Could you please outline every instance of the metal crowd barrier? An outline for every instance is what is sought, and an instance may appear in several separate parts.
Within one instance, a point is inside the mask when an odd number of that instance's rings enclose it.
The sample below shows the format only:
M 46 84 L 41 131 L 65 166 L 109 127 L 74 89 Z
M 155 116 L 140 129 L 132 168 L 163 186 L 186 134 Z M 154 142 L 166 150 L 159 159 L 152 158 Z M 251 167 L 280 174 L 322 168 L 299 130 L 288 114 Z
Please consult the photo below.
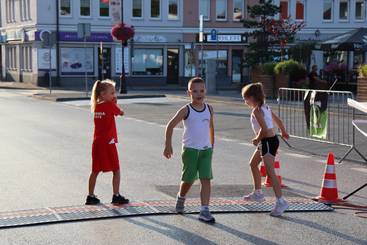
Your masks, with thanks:
M 347 102 L 348 98 L 354 99 L 352 92 L 346 91 L 316 90 L 289 88 L 280 88 L 278 92 L 278 114 L 287 129 L 288 132 L 291 137 L 296 138 L 330 144 L 350 147 L 348 151 L 340 161 L 343 161 L 353 148 L 355 150 L 355 130 L 351 122 L 355 119 L 355 114 L 353 109 L 349 107 Z M 306 114 L 307 102 L 304 101 L 309 101 L 312 92 L 316 92 L 318 99 L 317 103 L 323 107 L 324 107 L 328 117 L 327 126 L 327 133 L 325 138 L 322 138 L 310 136 L 308 123 L 306 120 Z M 288 146 L 291 145 L 287 142 Z

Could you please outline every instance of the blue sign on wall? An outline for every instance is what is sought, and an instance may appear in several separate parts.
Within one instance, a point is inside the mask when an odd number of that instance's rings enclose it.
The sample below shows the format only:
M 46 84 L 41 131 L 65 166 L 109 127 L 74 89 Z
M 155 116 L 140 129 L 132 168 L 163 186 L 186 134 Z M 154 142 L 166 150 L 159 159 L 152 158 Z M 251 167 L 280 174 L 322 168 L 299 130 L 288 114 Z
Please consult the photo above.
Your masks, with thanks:
M 211 32 L 210 36 L 211 34 L 211 40 L 217 40 L 217 30 L 216 29 L 212 29 Z

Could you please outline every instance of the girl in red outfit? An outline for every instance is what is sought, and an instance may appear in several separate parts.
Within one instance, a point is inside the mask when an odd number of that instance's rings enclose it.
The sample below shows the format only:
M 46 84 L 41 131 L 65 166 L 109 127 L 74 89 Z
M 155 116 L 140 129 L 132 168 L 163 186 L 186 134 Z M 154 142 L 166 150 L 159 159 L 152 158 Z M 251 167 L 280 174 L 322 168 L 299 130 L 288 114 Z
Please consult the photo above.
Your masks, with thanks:
M 100 172 L 113 172 L 113 180 L 112 178 L 113 191 L 112 204 L 116 204 L 118 205 L 127 203 L 130 201 L 119 194 L 120 178 L 119 162 L 117 149 L 115 144 L 118 143 L 115 121 L 115 116 L 123 116 L 124 112 L 118 107 L 115 92 L 115 83 L 110 80 L 98 81 L 95 82 L 92 90 L 91 103 L 91 109 L 94 114 L 94 136 L 92 148 L 92 172 L 89 179 L 89 194 L 86 200 L 86 205 L 95 205 L 100 203 L 100 200 L 94 195 L 94 191 L 97 177 Z

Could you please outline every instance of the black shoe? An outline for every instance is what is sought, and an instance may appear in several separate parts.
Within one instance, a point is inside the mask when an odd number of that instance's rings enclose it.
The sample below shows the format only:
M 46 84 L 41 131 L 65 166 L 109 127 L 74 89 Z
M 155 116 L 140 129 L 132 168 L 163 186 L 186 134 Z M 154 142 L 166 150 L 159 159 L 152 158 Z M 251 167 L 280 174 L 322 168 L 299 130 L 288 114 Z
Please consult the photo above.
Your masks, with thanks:
M 95 205 L 100 204 L 100 201 L 96 196 L 92 196 L 88 195 L 86 201 L 86 203 L 84 204 L 89 205 Z
M 129 199 L 127 199 L 119 194 L 117 195 L 113 195 L 112 200 L 112 202 L 111 203 L 115 205 L 120 205 L 127 204 L 129 203 Z

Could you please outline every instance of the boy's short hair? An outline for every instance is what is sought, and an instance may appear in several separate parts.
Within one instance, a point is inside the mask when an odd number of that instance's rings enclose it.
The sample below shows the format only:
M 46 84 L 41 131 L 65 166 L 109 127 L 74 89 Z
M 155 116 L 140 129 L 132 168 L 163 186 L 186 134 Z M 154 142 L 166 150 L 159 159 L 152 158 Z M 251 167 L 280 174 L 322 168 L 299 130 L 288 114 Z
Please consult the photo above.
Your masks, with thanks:
M 194 77 L 190 79 L 188 83 L 188 90 L 190 90 L 191 85 L 194 84 L 204 84 L 205 86 L 205 81 L 200 77 Z

